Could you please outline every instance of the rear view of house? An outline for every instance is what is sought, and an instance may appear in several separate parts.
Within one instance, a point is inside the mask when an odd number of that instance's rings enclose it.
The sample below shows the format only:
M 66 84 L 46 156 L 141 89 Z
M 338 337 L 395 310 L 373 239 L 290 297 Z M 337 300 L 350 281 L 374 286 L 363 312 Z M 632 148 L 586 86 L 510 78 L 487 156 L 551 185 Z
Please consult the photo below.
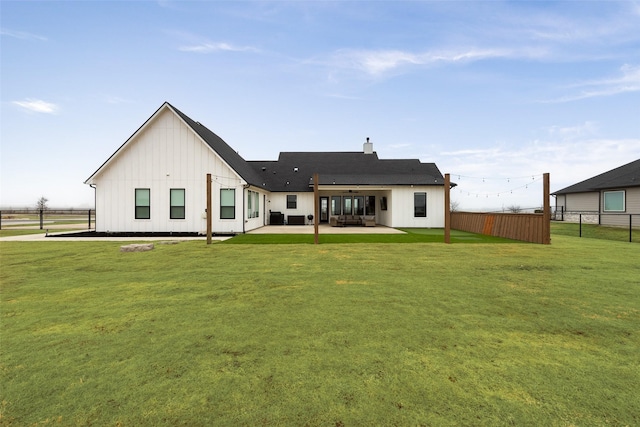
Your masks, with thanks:
M 416 159 L 392 160 L 379 159 L 368 139 L 360 152 L 283 152 L 276 161 L 246 161 L 221 138 L 168 103 L 164 103 L 85 183 L 95 188 L 96 206 L 96 232 L 118 233 L 203 233 L 206 228 L 206 174 L 212 175 L 212 216 L 214 234 L 241 233 L 276 222 L 287 224 L 306 224 L 313 219 L 315 201 L 313 175 L 318 174 L 320 221 L 329 223 L 339 217 L 348 217 L 361 224 L 397 227 L 442 227 L 444 223 L 444 178 L 434 163 L 423 163 Z

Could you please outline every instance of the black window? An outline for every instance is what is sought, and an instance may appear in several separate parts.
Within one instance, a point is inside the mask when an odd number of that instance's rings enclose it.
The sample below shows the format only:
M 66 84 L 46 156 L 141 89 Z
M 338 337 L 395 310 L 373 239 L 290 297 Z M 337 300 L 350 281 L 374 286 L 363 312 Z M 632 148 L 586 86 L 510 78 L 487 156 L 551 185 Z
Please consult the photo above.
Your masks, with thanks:
M 135 219 L 150 219 L 150 189 L 135 189 Z
M 427 197 L 426 193 L 423 192 L 419 193 L 414 193 L 414 217 L 427 217 L 426 202 Z
M 220 219 L 235 219 L 235 189 L 220 189 Z
M 297 195 L 287 195 L 287 209 L 297 209 Z
M 365 209 L 366 215 L 375 215 L 375 196 L 367 196 L 365 199 Z
M 350 196 L 344 196 L 343 199 L 343 214 L 346 215 L 352 215 L 353 211 L 353 207 L 352 202 L 353 204 L 353 198 Z
M 356 215 L 364 215 L 364 196 L 355 196 L 353 199 L 353 214 Z
M 185 219 L 185 189 L 170 189 L 170 219 Z
M 341 197 L 339 196 L 332 196 L 331 199 L 331 215 L 341 215 Z

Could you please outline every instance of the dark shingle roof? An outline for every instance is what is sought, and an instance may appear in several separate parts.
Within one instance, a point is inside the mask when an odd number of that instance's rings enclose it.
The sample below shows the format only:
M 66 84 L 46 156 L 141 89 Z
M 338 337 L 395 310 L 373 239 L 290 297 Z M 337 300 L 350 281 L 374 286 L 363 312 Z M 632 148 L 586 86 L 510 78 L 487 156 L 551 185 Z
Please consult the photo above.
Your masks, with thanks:
M 314 173 L 319 173 L 319 184 L 357 185 L 444 185 L 444 178 L 434 163 L 421 163 L 418 159 L 398 160 L 380 160 L 375 152 L 371 154 L 360 152 L 281 152 L 277 161 L 246 161 L 220 137 L 198 122 L 186 115 L 166 101 L 134 134 L 144 127 L 165 105 L 176 113 L 207 144 L 234 170 L 249 184 L 271 191 L 293 191 L 298 192 L 313 191 L 311 179 Z M 132 140 L 132 136 L 84 183 L 87 183 Z
M 635 187 L 640 186 L 640 159 L 606 172 L 578 183 L 552 193 L 555 195 L 560 194 L 589 192 L 610 189 L 629 187 Z
M 396 160 L 380 160 L 376 153 L 368 154 L 361 152 L 282 152 L 277 161 L 248 161 L 262 178 L 262 181 L 270 191 L 312 191 L 310 185 L 313 174 L 318 173 L 320 185 L 439 185 L 444 185 L 444 178 L 434 163 L 422 163 L 418 159 Z
M 232 148 L 220 137 L 200 123 L 195 121 L 170 104 L 166 103 L 212 148 L 212 149 L 247 182 L 255 186 L 260 186 L 263 182 L 254 169 Z

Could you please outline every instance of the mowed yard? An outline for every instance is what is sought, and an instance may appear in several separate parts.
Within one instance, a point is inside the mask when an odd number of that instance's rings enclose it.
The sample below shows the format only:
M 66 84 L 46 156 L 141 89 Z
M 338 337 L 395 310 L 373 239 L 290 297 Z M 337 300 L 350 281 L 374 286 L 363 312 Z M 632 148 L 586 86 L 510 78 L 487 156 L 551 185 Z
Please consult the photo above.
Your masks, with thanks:
M 0 425 L 103 425 L 136 426 L 274 425 L 327 426 L 389 425 L 468 425 L 623 426 L 640 425 L 640 245 L 629 243 L 555 235 L 551 246 L 518 243 L 443 243 L 235 244 L 192 242 L 157 244 L 153 252 L 121 253 L 117 242 L 0 242 L 1 317 L 0 344 Z

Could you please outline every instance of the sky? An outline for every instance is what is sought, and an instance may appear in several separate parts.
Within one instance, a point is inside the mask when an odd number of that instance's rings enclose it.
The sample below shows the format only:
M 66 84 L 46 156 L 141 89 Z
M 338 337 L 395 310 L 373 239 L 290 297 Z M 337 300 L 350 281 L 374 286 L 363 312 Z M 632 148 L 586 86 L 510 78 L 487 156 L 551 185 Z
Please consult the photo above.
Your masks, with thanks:
M 459 210 L 499 210 L 514 206 L 533 208 L 542 206 L 542 173 L 549 173 L 552 192 L 640 158 L 640 1 L 169 1 L 0 1 L 0 207 L 32 207 L 42 195 L 51 207 L 92 208 L 95 191 L 83 183 L 166 101 L 215 132 L 247 160 L 275 160 L 282 151 L 361 151 L 368 136 L 380 158 L 432 161 L 457 184 L 451 195 Z

